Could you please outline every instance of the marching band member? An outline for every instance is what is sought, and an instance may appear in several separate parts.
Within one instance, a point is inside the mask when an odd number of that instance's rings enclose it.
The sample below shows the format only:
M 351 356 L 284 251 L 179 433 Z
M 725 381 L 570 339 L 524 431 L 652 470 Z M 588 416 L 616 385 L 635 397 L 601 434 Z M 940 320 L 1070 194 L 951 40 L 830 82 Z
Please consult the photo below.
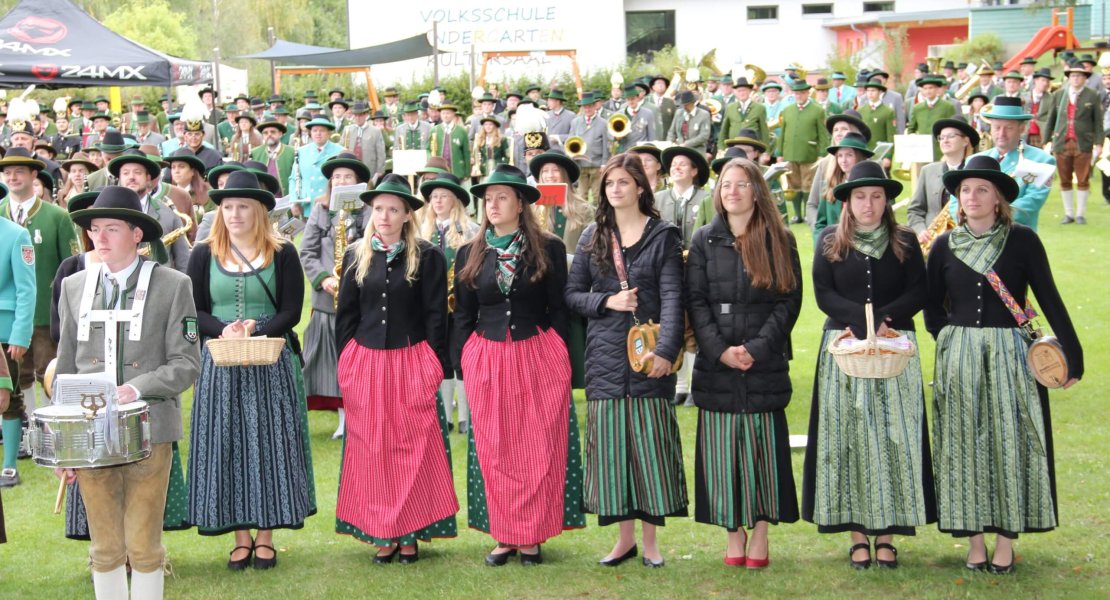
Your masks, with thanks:
M 677 111 L 667 134 L 666 141 L 684 147 L 690 148 L 705 155 L 712 125 L 709 112 L 699 107 L 697 103 L 698 99 L 693 92 L 686 90 L 679 93 L 676 99 L 676 104 L 682 109 Z
M 282 140 L 287 132 L 286 125 L 273 120 L 260 123 L 258 129 L 262 139 L 262 143 L 253 149 L 242 160 L 250 159 L 260 162 L 266 166 L 266 171 L 278 180 L 284 196 L 291 191 L 287 187 L 293 169 L 295 152 L 293 148 L 285 144 Z
M 506 123 L 500 117 L 495 114 L 494 109 L 498 101 L 491 93 L 487 92 L 477 99 L 479 109 L 471 116 L 468 131 L 468 137 L 471 142 L 478 136 L 479 130 L 483 128 L 483 119 L 492 119 L 496 122 L 496 126 L 499 131 Z
M 781 113 L 782 131 L 779 141 L 782 160 L 788 163 L 789 199 L 794 208 L 795 216 L 790 223 L 802 223 L 804 220 L 802 212 L 804 194 L 808 193 L 813 183 L 814 165 L 819 156 L 819 147 L 828 147 L 829 135 L 824 126 L 826 118 L 824 111 L 815 103 L 810 101 L 809 95 L 810 85 L 803 80 L 792 86 L 795 102 L 786 106 Z
M 82 152 L 77 152 L 70 159 L 63 161 L 62 166 L 66 173 L 66 179 L 59 190 L 57 197 L 59 207 L 66 208 L 70 199 L 80 193 L 85 192 L 85 183 L 91 173 L 99 169 L 96 164 L 89 160 L 87 155 Z
M 13 219 L 0 219 L 0 254 L 6 258 L 0 262 L 0 328 L 0 340 L 4 356 L 0 363 L 0 404 L 3 408 L 2 432 L 4 440 L 3 470 L 0 474 L 1 487 L 11 487 L 19 482 L 16 466 L 22 431 L 21 420 L 25 412 L 22 395 L 18 390 L 20 364 L 32 343 L 37 304 L 36 300 L 38 291 L 35 248 L 29 231 Z M 0 184 L 0 196 L 7 197 L 8 187 Z M 0 514 L 0 540 L 3 535 L 3 520 Z
M 607 121 L 600 116 L 601 97 L 585 93 L 578 103 L 580 110 L 572 125 L 570 135 L 581 137 L 585 146 L 585 152 L 573 158 L 578 166 L 580 174 L 579 192 L 582 198 L 596 200 L 599 194 L 600 170 L 610 157 L 611 147 Z M 568 249 L 575 246 L 567 243 Z
M 932 126 L 933 136 L 938 140 L 942 155 L 941 160 L 927 165 L 921 169 L 914 192 L 907 210 L 907 225 L 917 234 L 919 243 L 924 243 L 932 234 L 926 231 L 941 211 L 949 209 L 951 197 L 943 184 L 942 177 L 945 172 L 961 169 L 967 158 L 974 153 L 980 141 L 979 133 L 960 116 L 938 120 Z
M 553 149 L 531 158 L 528 163 L 529 172 L 536 183 L 543 184 L 565 184 L 568 189 L 566 204 L 562 206 L 532 207 L 542 213 L 535 215 L 541 218 L 542 229 L 562 239 L 568 248 L 576 245 L 584 229 L 590 221 L 593 211 L 588 203 L 575 187 L 580 177 L 580 170 L 578 164 L 569 158 L 561 151 Z
M 390 174 L 373 190 L 360 194 L 370 213 L 366 236 L 348 251 L 342 275 L 336 321 L 336 344 L 340 352 L 339 381 L 349 415 L 336 511 L 336 531 L 378 546 L 375 563 L 390 563 L 397 554 L 402 565 L 418 561 L 418 541 L 455 536 L 458 507 L 449 460 L 445 420 L 434 395 L 450 368 L 447 343 L 447 296 L 446 265 L 443 253 L 431 242 L 419 239 L 411 214 L 423 205 L 403 177 Z
M 159 221 L 164 232 L 171 232 L 182 227 L 183 223 L 170 207 L 163 204 L 161 197 L 155 197 L 151 192 L 153 187 L 169 189 L 169 185 L 160 181 L 162 173 L 161 165 L 137 150 L 130 150 L 109 163 L 108 170 L 118 181 L 121 186 L 129 188 L 140 197 L 140 204 L 144 212 Z M 161 245 L 161 240 L 156 244 L 150 246 L 149 257 L 178 271 L 184 272 L 188 263 L 191 248 L 185 235 L 179 235 L 167 248 Z
M 843 111 L 843 107 L 838 103 L 831 100 L 829 92 L 830 86 L 827 79 L 823 78 L 819 78 L 813 86 L 813 101 L 824 110 L 827 116 L 831 116 L 839 114 Z
M 656 75 L 648 78 L 647 85 L 644 90 L 647 95 L 643 101 L 653 107 L 658 115 L 660 122 L 660 131 L 670 131 L 677 107 L 674 100 L 665 94 L 670 85 L 670 80 L 662 75 Z
M 351 109 L 353 121 L 349 122 L 344 130 L 343 141 L 347 149 L 366 165 L 372 175 L 370 181 L 378 181 L 384 173 L 385 162 L 387 158 L 385 141 L 381 131 L 368 122 L 370 107 L 366 102 L 359 101 L 354 103 Z
M 790 335 L 801 308 L 802 284 L 796 241 L 779 217 L 759 165 L 739 157 L 724 164 L 714 192 L 715 215 L 711 224 L 698 230 L 691 245 L 686 278 L 689 317 L 698 343 L 693 390 L 698 413 L 695 477 L 696 521 L 727 528 L 728 536 L 724 564 L 759 569 L 769 566 L 768 524 L 797 521 L 797 502 L 790 462 L 789 437 L 784 410 L 792 395 L 789 373 Z M 749 544 L 745 528 L 753 529 Z
M 252 150 L 263 143 L 263 139 L 257 128 L 258 122 L 254 114 L 250 112 L 242 112 L 236 119 L 236 130 L 231 139 L 227 154 L 233 161 L 242 161 L 250 158 Z
M 393 148 L 405 150 L 428 149 L 429 137 L 432 130 L 432 126 L 423 121 L 418 121 L 419 107 L 416 103 L 406 103 L 401 111 L 402 122 L 396 125 L 393 131 Z M 441 135 L 439 142 L 443 139 Z
M 854 108 L 857 95 L 856 88 L 846 85 L 847 76 L 843 73 L 838 71 L 831 74 L 832 87 L 830 90 L 830 99 L 845 109 Z
M 658 128 L 659 114 L 655 108 L 644 101 L 644 95 L 648 88 L 643 82 L 638 81 L 624 88 L 625 106 L 623 110 L 629 119 L 628 127 L 630 132 L 618 142 L 618 153 L 628 151 L 628 149 L 660 139 L 659 135 L 666 131 Z
M 893 535 L 914 535 L 915 527 L 936 521 L 920 359 L 915 355 L 902 373 L 890 378 L 859 379 L 843 373 L 831 354 L 822 350 L 817 366 L 803 476 L 803 517 L 817 525 L 820 533 L 851 532 L 850 565 L 863 570 L 871 566 L 872 549 L 867 536 L 875 536 L 874 558 L 878 567 L 895 568 L 898 564 Z M 923 308 L 925 297 L 925 268 L 920 247 L 910 230 L 896 224 L 891 204 L 903 188 L 899 182 L 887 178 L 880 164 L 864 160 L 851 169 L 847 180 L 833 188 L 836 201 L 845 204 L 838 220 L 822 232 L 815 245 L 813 281 L 818 307 L 827 315 L 820 349 L 848 330 L 858 339 L 867 338 L 865 304 L 873 304 L 879 336 L 892 327 L 916 344 L 913 316 Z
M 344 433 L 345 414 L 336 372 L 339 352 L 335 340 L 336 300 L 342 275 L 336 272 L 336 247 L 340 217 L 345 218 L 346 238 L 344 243 L 348 245 L 362 237 L 369 214 L 369 210 L 357 210 L 344 216 L 340 214 L 340 207 L 331 206 L 332 188 L 369 182 L 371 174 L 366 165 L 352 154 L 344 152 L 325 161 L 320 170 L 329 182 L 323 195 L 315 201 L 305 226 L 299 256 L 311 289 L 311 314 L 305 333 L 304 370 L 306 401 L 309 410 L 337 410 L 339 424 L 332 438 L 339 439 Z
M 871 132 L 869 144 L 869 148 L 873 150 L 879 142 L 893 143 L 897 128 L 896 115 L 890 106 L 882 102 L 883 95 L 886 91 L 885 85 L 877 78 L 867 79 L 864 88 L 864 97 L 858 108 L 861 121 L 868 126 Z M 891 165 L 891 156 L 889 155 L 882 160 L 882 166 L 888 170 Z
M 902 134 L 905 130 L 907 119 L 907 113 L 904 100 L 901 94 L 893 91 L 888 91 L 885 85 L 890 78 L 889 74 L 880 69 L 868 73 L 871 80 L 878 79 L 878 82 L 884 85 L 881 95 L 881 102 L 890 106 L 895 116 L 895 133 Z
M 139 462 L 104 468 L 56 471 L 60 477 L 79 482 L 87 513 L 91 541 L 89 552 L 96 598 L 104 600 L 128 597 L 128 583 L 124 562 L 131 564 L 131 597 L 160 599 L 163 595 L 165 551 L 161 539 L 172 453 L 171 444 L 182 436 L 179 395 L 191 385 L 199 372 L 197 324 L 189 277 L 171 269 L 158 267 L 137 255 L 139 243 L 157 241 L 163 233 L 156 220 L 142 212 L 138 196 L 128 188 L 112 186 L 101 190 L 90 208 L 73 213 L 74 222 L 88 231 L 101 261 L 65 279 L 59 299 L 60 336 L 56 373 L 63 374 L 106 372 L 116 374 L 119 404 L 148 400 L 152 455 Z M 95 305 L 127 320 L 114 326 L 93 326 L 95 317 L 89 314 Z M 118 350 L 105 356 L 108 343 Z
M 226 565 L 232 570 L 273 568 L 277 562 L 272 529 L 302 527 L 305 519 L 316 511 L 303 386 L 293 331 L 302 314 L 304 276 L 295 246 L 282 240 L 270 225 L 267 213 L 276 202 L 251 170 L 233 171 L 224 189 L 210 192 L 218 207 L 210 237 L 194 248 L 187 271 L 192 281 L 200 334 L 205 339 L 263 336 L 287 339 L 277 362 L 268 366 L 217 367 L 207 347 L 202 352 L 202 366 L 192 407 L 188 479 L 190 520 L 202 535 L 220 535 L 234 531 L 235 544 Z M 250 529 L 259 530 L 252 540 Z
M 470 191 L 485 201 L 480 233 L 457 252 L 453 352 L 462 368 L 471 414 L 471 437 L 468 476 L 468 519 L 471 527 L 488 532 L 499 545 L 485 558 L 489 566 L 502 566 L 519 550 L 523 566 L 543 562 L 540 545 L 566 528 L 583 527 L 586 523 L 580 509 L 582 487 L 577 423 L 571 398 L 571 371 L 566 345 L 568 315 L 563 295 L 567 274 L 564 242 L 540 230 L 528 206 L 539 198 L 539 190 L 527 184 L 523 171 L 503 164 L 487 180 Z
M 429 136 L 429 157 L 438 156 L 444 158 L 450 165 L 449 169 L 459 180 L 464 180 L 470 176 L 471 166 L 470 146 L 466 128 L 457 115 L 458 109 L 455 105 L 444 103 L 440 108 L 443 122 L 431 129 Z M 406 111 L 410 108 L 406 104 Z M 410 149 L 406 144 L 405 148 Z
M 648 180 L 649 188 L 654 194 L 660 191 L 666 187 L 665 180 L 665 176 L 661 176 L 662 166 L 662 151 L 653 143 L 631 147 L 628 152 L 636 154 L 640 157 L 644 173 Z
M 937 121 L 955 116 L 956 110 L 951 103 L 944 100 L 940 94 L 944 81 L 936 76 L 927 75 L 917 80 L 923 100 L 912 105 L 905 130 L 907 134 L 931 132 L 933 124 Z M 933 145 L 933 152 L 934 160 L 939 160 L 941 153 L 938 142 L 934 138 Z
M 966 568 L 1006 574 L 1014 570 L 1013 540 L 1022 532 L 1050 531 L 1058 524 L 1053 442 L 1047 390 L 1036 383 L 1026 360 L 1029 339 L 1017 320 L 1032 290 L 1067 358 L 1068 372 L 1063 388 L 1073 386 L 1084 374 L 1083 352 L 1052 275 L 1044 247 L 1034 231 L 1013 221 L 1011 206 L 1022 195 L 1019 185 L 992 156 L 974 155 L 963 169 L 946 173 L 943 178 L 948 191 L 959 198 L 959 226 L 936 239 L 927 261 L 928 300 L 925 309 L 926 326 L 937 342 L 933 415 L 933 463 L 939 476 L 936 481 L 939 530 L 960 537 L 970 537 Z M 988 561 L 983 533 L 997 533 L 995 551 Z
M 1086 224 L 1085 214 L 1089 191 L 1089 181 L 1094 160 L 1099 156 L 1104 137 L 1102 105 L 1098 93 L 1086 85 L 1092 74 L 1089 68 L 1073 66 L 1063 71 L 1068 80 L 1066 88 L 1052 97 L 1044 130 L 1050 132 L 1053 155 L 1056 161 L 1064 210 L 1063 224 Z M 1073 213 L 1073 174 L 1075 178 L 1075 209 Z
M 725 154 L 711 163 L 711 170 L 718 181 L 723 167 L 731 160 L 735 158 L 745 158 L 760 165 L 760 157 L 766 153 L 766 147 L 756 137 L 756 131 L 749 129 L 745 129 L 738 132 L 738 136 L 728 140 Z M 710 193 L 703 198 L 695 220 L 695 231 L 703 226 L 710 224 L 716 214 L 714 193 Z M 785 208 L 779 199 L 774 201 L 785 222 L 786 215 Z M 770 187 L 773 200 L 777 197 L 774 182 Z M 763 167 L 764 173 L 767 167 Z
M 1012 174 L 1022 160 L 1054 165 L 1057 161 L 1050 155 L 1041 149 L 1023 144 L 1022 139 L 1028 122 L 1034 116 L 1024 112 L 1020 99 L 996 97 L 990 112 L 984 112 L 980 115 L 990 121 L 990 132 L 994 147 L 978 154 L 988 156 L 1000 162 L 1003 173 Z M 1015 221 L 1036 231 L 1039 213 L 1047 199 L 1051 178 L 1044 185 L 1022 181 L 1018 182 L 1019 192 L 1016 198 L 1010 203 Z
M 738 137 L 741 130 L 747 129 L 752 130 L 756 133 L 755 138 L 765 146 L 769 146 L 770 138 L 767 111 L 764 105 L 752 99 L 753 86 L 746 77 L 741 77 L 736 80 L 733 88 L 735 101 L 727 105 L 722 118 L 717 145 L 719 149 L 725 147 L 727 140 Z
M 328 179 L 322 174 L 322 166 L 326 160 L 344 151 L 342 146 L 330 140 L 330 135 L 335 129 L 335 124 L 324 118 L 313 118 L 304 125 L 310 137 L 310 142 L 298 147 L 294 168 L 284 189 L 294 198 L 294 214 L 307 214 L 311 209 L 312 200 L 321 194 L 328 183 Z
M 472 197 L 452 174 L 444 172 L 432 176 L 419 185 L 419 189 L 434 217 L 425 219 L 421 228 L 420 236 L 437 246 L 444 252 L 449 281 L 453 281 L 456 256 L 459 248 L 473 238 L 479 230 L 478 224 L 472 221 L 467 210 Z M 450 428 L 457 410 L 457 431 L 463 435 L 469 432 L 469 413 L 465 388 L 462 384 L 461 367 L 453 363 L 450 370 L 439 388 Z M 447 319 L 449 337 L 454 334 L 452 319 L 453 313 L 449 312 Z
M 570 133 L 572 123 L 577 114 L 565 109 L 566 98 L 561 89 L 552 89 L 545 97 L 547 105 L 547 124 L 546 131 L 554 147 L 561 148 L 563 143 Z
M 831 145 L 825 150 L 833 158 L 823 179 L 815 182 L 814 188 L 819 190 L 817 207 L 818 211 L 814 221 L 813 236 L 815 244 L 819 240 L 821 232 L 828 226 L 840 222 L 841 202 L 834 194 L 835 188 L 845 182 L 854 166 L 869 159 L 874 154 L 867 147 L 867 140 L 859 133 L 846 133 L 838 144 Z
M 474 153 L 472 157 L 474 165 L 484 178 L 498 165 L 507 163 L 509 159 L 509 140 L 501 134 L 501 123 L 495 116 L 481 117 L 480 126 L 475 136 Z
M 661 567 L 665 563 L 656 539 L 656 528 L 664 525 L 666 516 L 687 516 L 687 499 L 679 428 L 672 403 L 675 381 L 671 366 L 683 350 L 684 315 L 682 293 L 682 242 L 678 227 L 660 219 L 638 157 L 626 154 L 611 158 L 603 170 L 596 222 L 588 226 L 578 244 L 566 291 L 567 306 L 588 319 L 586 389 L 588 405 L 584 500 L 585 511 L 597 514 L 599 526 L 620 522 L 618 541 L 600 564 L 613 567 L 637 555 L 635 520 L 642 522 L 644 566 Z M 658 343 L 651 353 L 652 367 L 649 373 L 633 371 L 623 350 L 633 320 L 651 320 L 661 325 Z
M 169 163 L 170 177 L 170 182 L 188 195 L 192 206 L 192 216 L 194 223 L 201 223 L 205 215 L 214 212 L 215 206 L 209 196 L 210 187 L 204 177 L 206 170 L 204 164 L 193 152 L 186 148 L 181 148 L 162 160 Z
M 831 153 L 819 158 L 815 166 L 814 181 L 816 185 L 811 188 L 806 205 L 806 223 L 814 229 L 821 206 L 820 201 L 824 198 L 832 199 L 832 195 L 827 195 L 831 189 L 828 185 L 829 171 L 837 167 L 836 153 Z M 854 110 L 850 109 L 841 114 L 828 116 L 825 123 L 826 129 L 829 133 L 831 146 L 838 146 L 848 133 L 855 133 L 861 135 L 867 143 L 868 150 L 873 149 L 870 142 L 871 130 L 863 121 L 860 114 Z M 844 170 L 841 177 L 832 187 L 842 182 L 848 171 Z M 816 229 L 815 234 L 819 233 L 821 229 Z
M 1025 98 L 1025 104 L 1030 113 L 1034 115 L 1034 119 L 1030 123 L 1026 139 L 1027 144 L 1042 148 L 1046 139 L 1044 128 L 1052 102 L 1053 93 L 1048 90 L 1054 77 L 1048 68 L 1043 68 L 1032 75 L 1032 83 Z

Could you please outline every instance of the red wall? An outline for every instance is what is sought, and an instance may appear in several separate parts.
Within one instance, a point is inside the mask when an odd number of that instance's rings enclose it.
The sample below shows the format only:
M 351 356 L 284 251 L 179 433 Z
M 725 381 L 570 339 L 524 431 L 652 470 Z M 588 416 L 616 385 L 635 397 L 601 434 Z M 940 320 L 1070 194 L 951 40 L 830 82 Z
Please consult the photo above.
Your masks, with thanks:
M 968 33 L 967 25 L 948 25 L 935 27 L 912 27 L 907 29 L 908 33 L 910 52 L 904 62 L 905 69 L 901 79 L 903 83 L 908 82 L 911 77 L 914 66 L 920 62 L 925 62 L 929 46 L 952 44 L 957 38 L 966 40 Z M 882 29 L 877 26 L 858 27 L 859 32 L 848 29 L 841 29 L 836 31 L 838 48 L 860 49 L 870 41 L 881 40 L 883 36 Z

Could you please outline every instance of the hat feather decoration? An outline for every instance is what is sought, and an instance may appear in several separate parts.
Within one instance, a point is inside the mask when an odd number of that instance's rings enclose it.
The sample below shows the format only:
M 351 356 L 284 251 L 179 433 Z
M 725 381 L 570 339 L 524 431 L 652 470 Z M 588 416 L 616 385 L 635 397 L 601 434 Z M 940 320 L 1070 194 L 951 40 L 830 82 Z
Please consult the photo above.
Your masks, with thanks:
M 436 108 L 443 104 L 443 95 L 440 90 L 434 89 L 429 92 L 427 100 L 429 108 L 430 107 Z
M 514 130 L 522 134 L 536 132 L 546 132 L 547 121 L 545 112 L 537 108 L 531 104 L 521 104 L 517 109 L 515 116 L 515 123 Z
M 188 97 L 180 113 L 180 120 L 186 123 L 186 131 L 203 131 L 203 121 L 208 117 L 208 112 L 205 106 L 199 97 Z

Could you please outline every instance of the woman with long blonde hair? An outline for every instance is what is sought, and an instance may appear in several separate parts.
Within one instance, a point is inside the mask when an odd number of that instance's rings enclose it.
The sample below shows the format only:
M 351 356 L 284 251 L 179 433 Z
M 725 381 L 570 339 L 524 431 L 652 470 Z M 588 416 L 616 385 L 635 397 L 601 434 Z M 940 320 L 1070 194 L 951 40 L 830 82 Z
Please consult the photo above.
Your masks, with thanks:
M 270 224 L 268 214 L 275 204 L 274 194 L 266 190 L 251 170 L 233 171 L 224 188 L 210 193 L 218 208 L 209 239 L 194 246 L 186 273 L 191 277 L 201 339 L 262 336 L 287 340 L 277 362 L 269 366 L 217 367 L 206 345 L 202 352 L 202 372 L 195 387 L 190 436 L 189 519 L 203 536 L 235 532 L 235 546 L 227 563 L 230 570 L 273 568 L 278 562 L 272 535 L 275 528 L 301 529 L 305 519 L 316 511 L 304 394 L 294 327 L 300 322 L 304 297 L 304 276 L 295 246 L 279 237 Z
M 533 207 L 542 213 L 542 219 L 545 230 L 554 234 L 562 239 L 568 248 L 576 248 L 580 237 L 586 226 L 592 221 L 594 214 L 593 208 L 574 187 L 580 176 L 580 170 L 577 164 L 559 149 L 553 149 L 532 158 L 529 162 L 529 169 L 535 181 L 539 184 L 565 184 L 568 188 L 567 199 L 564 206 L 553 206 Z
M 370 212 L 366 236 L 349 249 L 342 274 L 336 318 L 336 343 L 340 352 L 338 377 L 347 414 L 345 439 L 336 512 L 336 531 L 379 547 L 373 562 L 389 563 L 399 554 L 398 563 L 407 564 L 418 561 L 418 542 L 457 535 L 456 515 L 458 508 L 449 460 L 445 418 L 435 399 L 436 390 L 449 371 L 447 340 L 447 299 L 446 264 L 443 254 L 434 244 L 418 238 L 411 214 L 424 203 L 412 194 L 405 178 L 389 173 L 377 187 L 360 195 Z
M 801 309 L 802 279 L 796 241 L 782 219 L 759 164 L 745 158 L 733 158 L 723 166 L 714 191 L 715 216 L 710 224 L 697 230 L 691 242 L 686 271 L 689 319 L 698 343 L 691 389 L 698 412 L 695 475 L 696 521 L 726 528 L 727 540 L 723 561 L 728 566 L 762 569 L 770 565 L 769 524 L 796 522 L 798 515 L 785 409 L 793 396 L 788 362 L 791 358 L 790 335 Z
M 427 214 L 421 226 L 421 237 L 439 247 L 445 254 L 449 285 L 453 282 L 456 255 L 460 247 L 474 238 L 480 228 L 470 217 L 467 210 L 471 196 L 460 184 L 459 179 L 450 173 L 435 174 L 420 185 L 420 191 L 426 202 L 424 210 Z M 454 418 L 457 406 L 457 425 L 459 433 L 466 434 L 468 430 L 469 411 L 459 365 L 455 363 L 441 385 L 439 390 L 446 411 L 448 423 Z M 452 335 L 452 313 L 449 307 L 448 322 L 448 336 Z
M 490 116 L 481 118 L 480 127 L 475 137 L 474 146 L 473 160 L 478 168 L 482 177 L 488 176 L 496 166 L 507 163 L 509 159 L 509 140 L 500 132 L 501 123 L 497 118 Z

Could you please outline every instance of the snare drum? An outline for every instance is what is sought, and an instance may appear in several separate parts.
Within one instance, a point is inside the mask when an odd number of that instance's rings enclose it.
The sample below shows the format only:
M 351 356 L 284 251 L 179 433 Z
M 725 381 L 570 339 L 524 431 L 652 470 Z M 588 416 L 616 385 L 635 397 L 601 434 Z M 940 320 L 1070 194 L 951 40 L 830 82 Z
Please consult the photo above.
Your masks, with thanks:
M 85 418 L 91 413 L 80 406 L 71 404 L 46 406 L 33 411 L 27 437 L 33 460 L 38 465 L 57 468 L 87 468 L 123 465 L 147 458 L 151 452 L 151 438 L 147 403 L 142 400 L 118 406 L 119 453 L 114 454 L 109 451 L 106 437 L 107 421 L 104 413 L 93 419 Z

